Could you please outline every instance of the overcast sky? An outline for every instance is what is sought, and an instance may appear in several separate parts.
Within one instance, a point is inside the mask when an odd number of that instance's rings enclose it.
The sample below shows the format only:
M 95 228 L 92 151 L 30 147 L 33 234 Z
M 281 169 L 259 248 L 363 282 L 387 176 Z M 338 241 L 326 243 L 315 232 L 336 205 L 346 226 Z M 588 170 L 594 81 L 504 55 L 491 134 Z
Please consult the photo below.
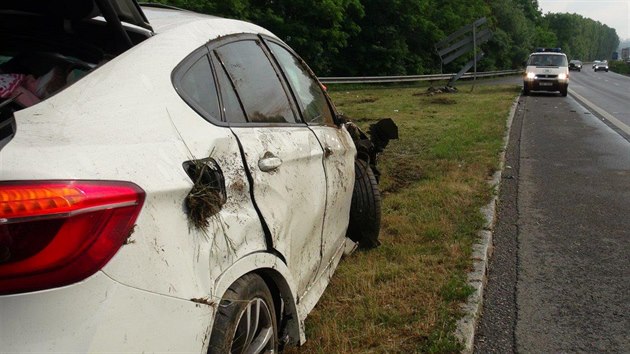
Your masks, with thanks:
M 548 12 L 559 13 L 576 13 L 583 16 L 600 22 L 610 27 L 615 29 L 620 39 L 630 39 L 630 0 L 538 0 L 539 5 L 544 15 Z

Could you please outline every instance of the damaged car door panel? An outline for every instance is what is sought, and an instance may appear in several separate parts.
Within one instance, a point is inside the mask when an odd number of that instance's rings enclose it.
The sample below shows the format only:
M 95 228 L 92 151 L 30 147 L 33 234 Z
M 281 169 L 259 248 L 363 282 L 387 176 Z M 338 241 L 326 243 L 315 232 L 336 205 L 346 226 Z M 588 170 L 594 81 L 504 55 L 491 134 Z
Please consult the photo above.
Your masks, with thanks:
M 304 321 L 321 296 L 351 239 L 363 248 L 377 247 L 380 224 L 377 159 L 390 139 L 399 138 L 395 124 L 388 118 L 370 126 L 369 136 L 338 114 L 324 87 L 303 60 L 275 35 L 256 25 L 150 4 L 139 5 L 135 0 L 63 0 L 64 7 L 50 3 L 12 0 L 0 5 L 0 28 L 9 35 L 0 64 L 3 73 L 19 69 L 12 78 L 32 75 L 37 81 L 54 67 L 70 65 L 80 78 L 67 81 L 33 106 L 18 102 L 14 93 L 0 99 L 0 160 L 0 304 L 7 327 L 0 334 L 0 348 L 9 351 L 97 351 L 276 352 L 285 346 L 305 343 Z M 22 262 L 38 265 L 39 254 L 53 254 L 79 228 L 71 223 L 95 213 L 119 213 L 118 209 L 134 211 L 114 229 L 115 237 L 97 235 L 96 246 L 107 245 L 109 258 L 92 266 L 93 271 L 71 279 L 42 267 L 37 276 L 52 278 L 34 288 L 21 287 L 23 274 L 15 271 Z M 39 239 L 35 230 L 47 229 L 47 239 Z M 40 212 L 37 205 L 56 205 Z M 17 242 L 22 238 L 32 241 L 32 246 Z M 16 40 L 28 36 L 28 46 Z M 78 253 L 82 262 L 91 255 Z M 65 225 L 58 230 L 46 225 Z
M 321 161 L 323 153 L 314 135 L 299 118 L 285 86 L 268 56 L 258 37 L 239 36 L 237 40 L 219 44 L 214 50 L 240 101 L 248 123 L 242 126 L 231 125 L 231 129 L 243 146 L 245 159 L 253 179 L 254 201 L 260 210 L 271 234 L 274 248 L 287 260 L 290 269 L 295 271 L 294 277 L 297 281 L 299 294 L 305 292 L 320 264 L 322 221 L 325 208 L 325 177 Z M 260 162 L 270 158 L 281 160 L 282 165 L 268 172 L 259 169 Z

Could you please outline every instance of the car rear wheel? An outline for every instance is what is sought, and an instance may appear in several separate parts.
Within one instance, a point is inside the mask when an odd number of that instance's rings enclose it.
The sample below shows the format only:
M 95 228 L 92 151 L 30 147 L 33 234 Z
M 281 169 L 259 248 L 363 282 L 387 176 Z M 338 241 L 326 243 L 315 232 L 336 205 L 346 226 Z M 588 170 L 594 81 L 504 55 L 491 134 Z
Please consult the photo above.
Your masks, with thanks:
M 367 249 L 376 247 L 380 245 L 378 238 L 380 230 L 381 214 L 381 198 L 376 178 L 371 168 L 367 162 L 363 160 L 355 160 L 355 182 L 350 213 L 350 217 L 347 235 L 350 239 L 358 243 L 359 248 Z
M 278 331 L 273 298 L 269 289 L 262 278 L 255 274 L 251 273 L 242 277 L 232 284 L 223 297 L 218 308 L 207 353 L 278 353 Z

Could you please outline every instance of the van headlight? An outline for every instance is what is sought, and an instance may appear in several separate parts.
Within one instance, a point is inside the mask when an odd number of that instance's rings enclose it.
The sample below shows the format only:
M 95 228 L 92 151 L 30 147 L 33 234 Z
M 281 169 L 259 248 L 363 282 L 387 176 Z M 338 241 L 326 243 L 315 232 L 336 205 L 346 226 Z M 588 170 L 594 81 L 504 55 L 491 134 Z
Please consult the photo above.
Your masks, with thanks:
M 536 75 L 534 74 L 536 73 L 531 72 L 527 72 L 526 77 L 529 79 L 534 79 Z
M 558 79 L 561 80 L 566 80 L 568 76 L 566 73 L 561 73 L 558 75 Z

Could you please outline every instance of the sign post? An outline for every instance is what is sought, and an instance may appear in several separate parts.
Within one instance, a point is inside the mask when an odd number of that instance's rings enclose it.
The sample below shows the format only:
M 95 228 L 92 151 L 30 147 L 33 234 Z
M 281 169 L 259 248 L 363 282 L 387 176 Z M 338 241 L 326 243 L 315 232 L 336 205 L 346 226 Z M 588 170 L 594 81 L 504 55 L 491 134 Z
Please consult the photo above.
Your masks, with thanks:
M 437 52 L 441 59 L 442 66 L 455 60 L 463 55 L 473 51 L 473 59 L 466 63 L 462 69 L 457 74 L 452 77 L 447 86 L 452 87 L 455 81 L 457 80 L 472 67 L 474 66 L 474 75 L 473 80 L 476 80 L 477 63 L 484 55 L 483 51 L 477 54 L 477 46 L 486 42 L 491 39 L 493 34 L 489 28 L 477 29 L 488 22 L 485 17 L 477 20 L 471 24 L 464 26 L 437 43 L 435 47 Z

